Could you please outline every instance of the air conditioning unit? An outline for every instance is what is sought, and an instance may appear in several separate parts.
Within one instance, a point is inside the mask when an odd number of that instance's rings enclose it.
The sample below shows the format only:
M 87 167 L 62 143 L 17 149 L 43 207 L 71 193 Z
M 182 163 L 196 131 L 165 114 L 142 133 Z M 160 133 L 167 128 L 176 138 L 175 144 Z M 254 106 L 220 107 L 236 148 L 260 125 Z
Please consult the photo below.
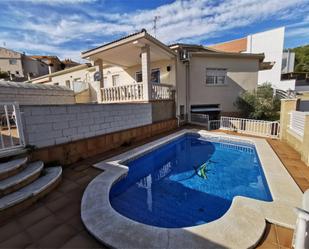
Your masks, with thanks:
M 183 61 L 189 61 L 190 57 L 189 59 L 189 54 L 187 50 L 182 50 L 180 53 L 180 60 Z

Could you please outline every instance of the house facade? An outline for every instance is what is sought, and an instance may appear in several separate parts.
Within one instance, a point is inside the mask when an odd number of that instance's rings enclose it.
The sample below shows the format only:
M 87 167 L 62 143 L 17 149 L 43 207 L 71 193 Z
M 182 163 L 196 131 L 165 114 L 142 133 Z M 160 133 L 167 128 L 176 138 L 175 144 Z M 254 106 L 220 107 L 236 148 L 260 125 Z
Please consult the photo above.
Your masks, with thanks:
M 30 77 L 37 77 L 48 73 L 48 65 L 41 61 L 18 52 L 5 48 L 0 48 L 0 72 L 7 72 L 11 80 L 22 81 Z
M 291 77 L 294 71 L 295 53 L 288 50 L 284 50 L 284 46 L 285 28 L 283 27 L 249 35 L 246 37 L 216 44 L 209 46 L 212 48 L 221 51 L 243 53 L 264 53 L 265 57 L 262 69 L 258 73 L 258 84 L 271 83 L 274 88 L 286 91 L 292 90 L 298 92 L 304 92 L 309 91 L 309 84 L 301 79 L 301 80 L 297 77 Z
M 142 31 L 90 50 L 82 52 L 82 58 L 90 61 L 91 65 L 75 67 L 32 80 L 33 83 L 55 84 L 69 87 L 77 93 L 72 84 L 72 80 L 81 82 L 90 87 L 88 100 L 101 103 L 147 102 L 166 101 L 175 100 L 176 115 L 185 120 L 190 118 L 191 113 L 207 114 L 214 118 L 221 114 L 234 114 L 238 111 L 233 104 L 240 93 L 247 90 L 251 91 L 257 87 L 259 69 L 264 58 L 264 54 L 259 54 L 218 51 L 198 45 L 176 44 L 168 46 L 148 34 L 146 30 Z

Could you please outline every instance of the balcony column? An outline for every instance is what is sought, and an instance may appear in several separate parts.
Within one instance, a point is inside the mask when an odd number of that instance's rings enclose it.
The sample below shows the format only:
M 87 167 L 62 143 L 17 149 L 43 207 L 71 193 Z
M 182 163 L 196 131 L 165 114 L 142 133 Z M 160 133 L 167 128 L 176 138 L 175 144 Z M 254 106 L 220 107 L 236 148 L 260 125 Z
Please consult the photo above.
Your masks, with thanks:
M 150 49 L 149 45 L 145 45 L 141 50 L 141 63 L 142 71 L 143 89 L 143 98 L 146 102 L 147 101 L 151 100 L 151 90 L 152 92 L 151 84 L 151 80 L 150 61 Z
M 99 74 L 94 77 L 98 79 L 94 79 L 95 83 L 95 91 L 97 95 L 97 99 L 98 103 L 101 103 L 103 101 L 102 94 L 102 88 L 104 87 L 103 72 L 103 63 L 102 59 L 97 59 L 99 60 L 94 61 L 94 66 L 96 66 L 98 70 L 96 73 L 96 74 L 98 73 Z

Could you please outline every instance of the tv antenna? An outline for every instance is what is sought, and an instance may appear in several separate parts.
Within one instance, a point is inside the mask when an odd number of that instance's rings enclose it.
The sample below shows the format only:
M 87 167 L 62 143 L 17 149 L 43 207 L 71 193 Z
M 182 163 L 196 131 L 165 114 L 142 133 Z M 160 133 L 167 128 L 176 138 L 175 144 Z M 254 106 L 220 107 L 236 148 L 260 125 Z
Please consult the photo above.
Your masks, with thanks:
M 157 33 L 157 21 L 159 20 L 160 16 L 156 16 L 158 15 L 154 16 L 153 25 L 154 36 L 156 39 Z

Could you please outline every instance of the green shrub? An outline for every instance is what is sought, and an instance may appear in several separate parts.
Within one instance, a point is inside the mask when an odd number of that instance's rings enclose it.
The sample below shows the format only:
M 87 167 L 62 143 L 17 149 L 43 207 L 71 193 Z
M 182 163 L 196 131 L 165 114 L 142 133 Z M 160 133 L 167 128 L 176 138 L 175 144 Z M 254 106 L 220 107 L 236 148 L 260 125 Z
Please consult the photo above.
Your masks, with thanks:
M 243 117 L 248 118 L 260 120 L 278 120 L 280 116 L 279 112 L 280 110 L 280 99 L 273 96 L 273 90 L 270 83 L 265 83 L 260 86 L 255 90 L 251 92 L 246 91 L 239 96 L 234 103 L 241 113 Z
M 8 78 L 9 76 L 7 72 L 0 71 L 0 78 Z

